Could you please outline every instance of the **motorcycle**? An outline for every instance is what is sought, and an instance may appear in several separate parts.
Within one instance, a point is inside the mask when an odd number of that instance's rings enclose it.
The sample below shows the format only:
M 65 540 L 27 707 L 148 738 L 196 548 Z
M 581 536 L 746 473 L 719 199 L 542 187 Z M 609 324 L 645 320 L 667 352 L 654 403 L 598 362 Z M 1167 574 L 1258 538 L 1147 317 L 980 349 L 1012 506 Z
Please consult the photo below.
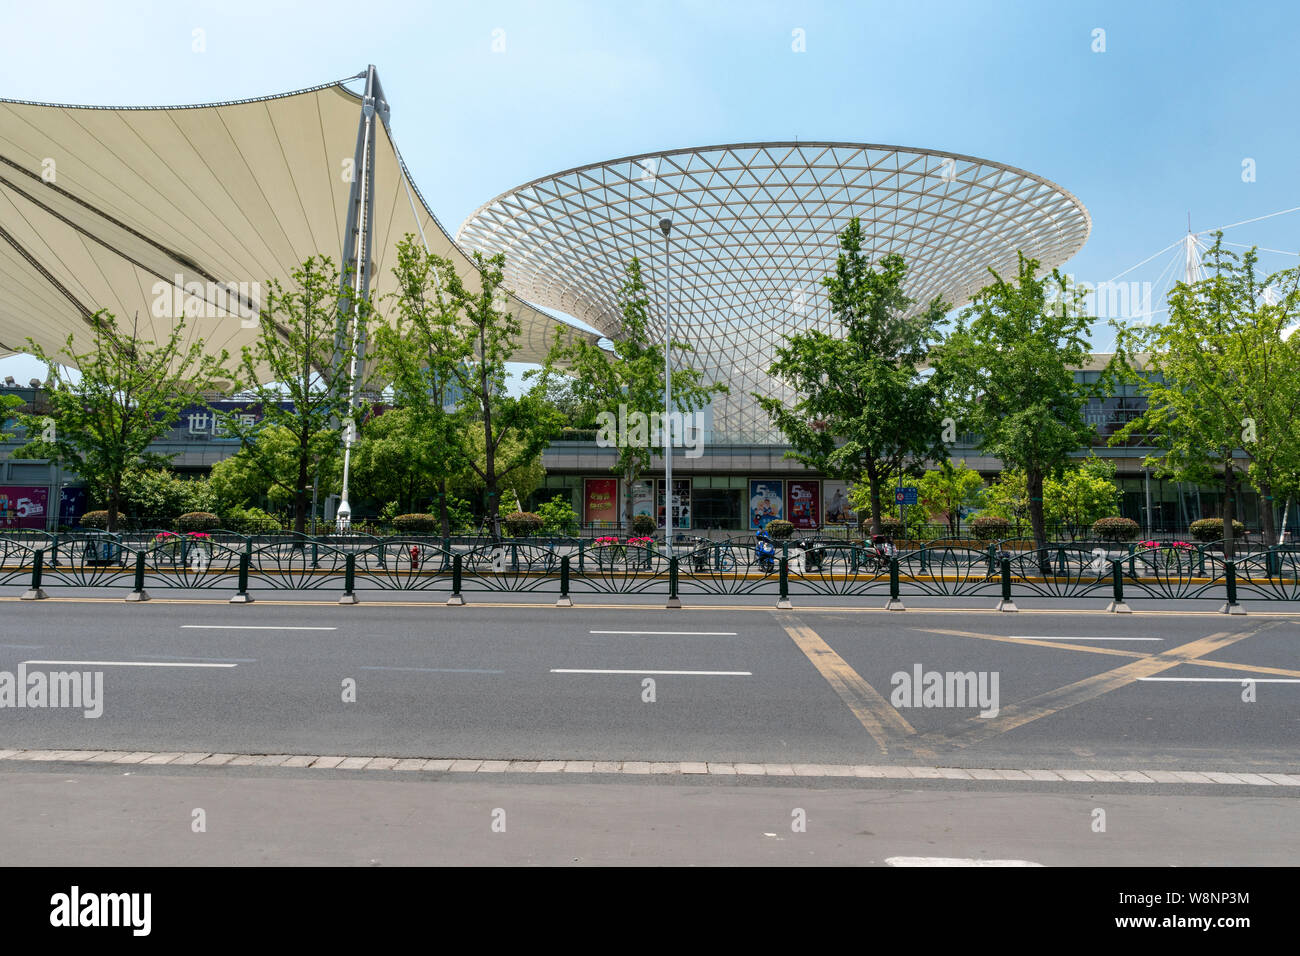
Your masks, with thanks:
M 756 532 L 755 562 L 764 573 L 771 573 L 775 566 L 775 547 L 765 531 Z

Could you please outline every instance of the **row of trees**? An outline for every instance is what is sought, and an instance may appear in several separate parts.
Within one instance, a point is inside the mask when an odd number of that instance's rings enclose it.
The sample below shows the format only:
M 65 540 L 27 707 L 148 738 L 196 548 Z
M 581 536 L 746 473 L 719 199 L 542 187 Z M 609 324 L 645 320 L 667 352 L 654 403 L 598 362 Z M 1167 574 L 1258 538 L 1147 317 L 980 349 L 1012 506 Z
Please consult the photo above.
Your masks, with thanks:
M 921 478 L 928 462 L 940 465 L 925 482 L 949 500 L 941 510 L 950 511 L 976 490 L 973 479 L 959 476 L 945 449 L 961 433 L 975 433 L 981 452 L 1000 459 L 1007 471 L 1002 486 L 1020 481 L 1036 546 L 1046 547 L 1047 497 L 1054 497 L 1082 516 L 1114 482 L 1093 464 L 1072 468 L 1071 454 L 1098 437 L 1084 415 L 1088 402 L 1121 383 L 1136 383 L 1148 409 L 1109 439 L 1114 445 L 1138 438 L 1162 451 L 1145 460 L 1157 473 L 1180 481 L 1222 481 L 1225 492 L 1225 553 L 1232 555 L 1231 498 L 1240 481 L 1237 455 L 1249 460 L 1246 476 L 1263 495 L 1266 533 L 1272 536 L 1272 500 L 1300 492 L 1300 429 L 1292 406 L 1300 390 L 1300 337 L 1286 333 L 1300 321 L 1300 268 L 1260 278 L 1253 251 L 1240 258 L 1223 248 L 1220 235 L 1206 255 L 1207 279 L 1176 286 L 1169 297 L 1169 321 L 1161 326 L 1115 324 L 1118 352 L 1092 383 L 1074 375 L 1090 358 L 1083 290 L 1056 269 L 1048 273 L 1022 254 L 1013 278 L 996 274 L 948 327 L 949 306 L 939 299 L 919 306 L 905 295 L 906 263 L 892 254 L 872 265 L 862 251 L 861 224 L 854 218 L 843 232 L 835 272 L 823 280 L 831 313 L 844 331 L 839 338 L 815 331 L 789 337 L 769 370 L 801 395 L 792 408 L 773 398 L 755 396 L 793 448 L 787 454 L 812 468 L 859 485 L 859 499 L 875 533 L 881 530 L 884 491 L 903 474 Z
M 186 346 L 185 321 L 180 318 L 165 342 L 145 341 L 104 310 L 93 316 L 90 349 L 78 352 L 72 338 L 53 356 L 29 340 L 32 353 L 49 366 L 50 415 L 22 417 L 28 440 L 16 455 L 55 459 L 81 476 L 107 511 L 107 528 L 116 529 L 124 504 L 187 498 L 220 501 L 227 512 L 265 501 L 292 509 L 294 531 L 305 532 L 312 492 L 341 487 L 343 434 L 357 428 L 351 476 L 355 484 L 394 513 L 423 507 L 432 500 L 443 535 L 464 523 L 468 496 L 483 495 L 488 528 L 499 538 L 502 497 L 516 507 L 544 478 L 540 452 L 564 427 L 589 424 L 598 413 L 625 403 L 636 409 L 655 409 L 664 386 L 664 351 L 649 335 L 648 297 L 637 260 L 631 261 L 620 298 L 624 323 L 613 356 L 580 338 L 557 336 L 544 367 L 528 374 L 526 390 L 513 396 L 506 389 L 507 366 L 517 351 L 522 329 L 503 300 L 503 257 L 474 256 L 476 288 L 464 282 L 450 262 L 430 253 L 409 234 L 397 248 L 396 291 L 384 302 L 357 301 L 329 258 L 309 258 L 286 285 L 270 280 L 260 314 L 258 338 L 232 362 L 228 353 L 206 354 L 200 341 Z M 204 396 L 234 392 L 259 411 L 253 416 L 207 404 L 224 432 L 240 439 L 240 453 L 214 466 L 209 483 L 182 492 L 148 477 L 168 463 L 150 448 L 176 424 L 183 409 L 207 402 Z M 704 386 L 698 372 L 682 368 L 672 375 L 677 410 L 694 411 L 725 386 Z M 661 438 L 647 447 L 620 446 L 616 470 L 631 485 L 662 450 Z M 354 400 L 357 392 L 387 398 L 381 415 L 371 402 Z

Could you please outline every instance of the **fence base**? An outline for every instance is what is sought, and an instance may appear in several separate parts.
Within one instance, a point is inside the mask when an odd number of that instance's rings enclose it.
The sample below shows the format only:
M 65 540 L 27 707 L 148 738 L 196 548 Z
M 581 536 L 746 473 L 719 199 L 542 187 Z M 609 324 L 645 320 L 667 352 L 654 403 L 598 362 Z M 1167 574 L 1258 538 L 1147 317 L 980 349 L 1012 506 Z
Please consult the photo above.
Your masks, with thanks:
M 667 599 L 666 608 L 671 609 L 680 609 L 682 605 L 680 598 L 675 596 L 672 596 Z
M 237 604 L 244 604 L 253 603 L 254 599 L 248 593 L 240 593 L 230 598 L 228 603 Z
M 150 597 L 146 590 L 140 590 L 138 591 L 133 591 L 128 593 L 124 600 L 127 602 L 146 602 L 150 600 Z
M 1132 609 L 1124 602 L 1120 601 L 1119 602 L 1113 601 L 1107 605 L 1106 612 L 1127 614 L 1128 613 L 1132 613 Z
M 782 610 L 788 610 L 792 609 L 792 604 L 788 598 L 785 598 L 778 600 L 776 607 Z
M 999 601 L 998 605 L 996 606 L 995 610 L 1002 612 L 1018 612 L 1018 609 L 1013 600 L 1004 599 Z
M 902 611 L 906 609 L 901 599 L 902 598 L 890 597 L 887 602 L 884 609 L 888 611 Z
M 20 600 L 42 600 L 48 598 L 48 594 L 41 588 L 34 588 L 25 592 L 20 596 Z
M 338 603 L 341 605 L 354 605 L 360 603 L 355 593 L 346 593 L 340 597 Z
M 1219 613 L 1235 615 L 1246 615 L 1247 613 L 1246 609 L 1240 604 L 1231 604 L 1225 603 L 1220 610 Z
M 567 595 L 559 598 L 556 602 L 556 607 L 573 607 L 573 600 Z
M 464 606 L 466 603 L 462 595 L 458 593 L 450 595 L 446 603 L 449 606 Z

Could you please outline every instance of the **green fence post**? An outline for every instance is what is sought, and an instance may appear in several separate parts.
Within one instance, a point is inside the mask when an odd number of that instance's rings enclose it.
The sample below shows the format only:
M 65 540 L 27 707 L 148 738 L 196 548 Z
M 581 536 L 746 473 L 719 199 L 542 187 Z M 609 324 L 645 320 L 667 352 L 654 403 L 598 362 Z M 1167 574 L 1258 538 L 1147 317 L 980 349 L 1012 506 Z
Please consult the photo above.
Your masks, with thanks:
M 789 609 L 792 607 L 789 597 L 788 558 L 784 554 L 780 560 L 778 577 L 779 585 L 779 596 L 777 606 L 780 609 Z
M 462 588 L 462 555 L 456 552 L 452 559 L 452 593 L 447 602 L 448 605 L 459 606 L 466 604 L 461 592 Z
M 355 585 L 355 552 L 348 552 L 345 556 L 345 573 L 344 586 L 345 590 L 338 603 L 342 605 L 351 605 L 359 603 L 354 591 Z
M 889 574 L 889 599 L 885 607 L 886 610 L 904 610 L 905 608 L 901 600 L 899 566 L 898 557 L 893 555 L 890 559 Z
M 579 574 L 585 573 L 585 542 L 579 539 L 578 548 L 578 570 Z
M 678 558 L 674 556 L 669 559 L 669 594 L 666 608 L 681 608 L 682 606 L 678 593 Z
M 928 550 L 927 545 L 923 543 L 920 549 L 920 573 L 924 574 L 928 573 L 929 563 Z
M 570 586 L 570 555 L 565 555 L 561 557 L 560 570 L 560 596 L 556 603 L 557 607 L 569 607 L 574 606 L 569 594 Z
M 1123 559 L 1112 559 L 1112 575 L 1113 597 L 1106 610 L 1110 612 L 1121 613 L 1131 613 L 1131 608 L 1124 602 L 1123 585 Z
M 36 600 L 45 599 L 49 596 L 43 591 L 42 584 L 45 549 L 39 549 L 34 552 L 31 584 L 29 590 L 20 596 L 20 600 Z
M 1235 560 L 1226 558 L 1224 563 L 1227 603 L 1220 609 L 1222 613 L 1238 615 L 1246 613 L 1245 609 L 1238 603 Z
M 1011 598 L 1011 570 L 1010 559 L 1007 555 L 1000 558 L 1001 598 L 996 610 L 1008 612 L 1014 612 L 1019 611 Z
M 133 589 L 124 599 L 128 602 L 144 602 L 150 599 L 144 588 L 146 551 L 142 550 L 136 553 Z
M 248 593 L 248 586 L 251 558 L 251 554 L 246 550 L 240 557 L 240 561 L 238 573 L 238 593 L 230 599 L 229 603 L 242 604 L 253 603 L 253 599 Z

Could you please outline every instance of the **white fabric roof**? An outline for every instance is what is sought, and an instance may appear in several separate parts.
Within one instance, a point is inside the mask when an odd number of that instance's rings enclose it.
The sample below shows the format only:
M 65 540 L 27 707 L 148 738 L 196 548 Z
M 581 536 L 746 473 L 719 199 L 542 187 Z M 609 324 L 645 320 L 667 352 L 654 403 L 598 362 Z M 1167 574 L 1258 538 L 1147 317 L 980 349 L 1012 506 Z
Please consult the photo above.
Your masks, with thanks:
M 325 254 L 339 265 L 350 185 L 343 171 L 353 160 L 361 99 L 339 82 L 284 95 L 212 105 L 151 108 L 80 107 L 0 100 L 0 354 L 24 350 L 28 336 L 51 352 L 88 330 L 85 316 L 106 307 L 128 326 L 138 313 L 141 337 L 161 341 L 171 332 L 170 308 L 155 309 L 157 282 L 246 283 L 255 300 L 267 278 L 286 279 L 307 256 Z M 452 261 L 472 289 L 478 284 L 470 261 L 448 236 L 414 187 L 409 196 L 402 182 L 404 165 L 382 123 L 376 138 L 372 290 L 377 297 L 393 291 L 397 241 L 422 229 L 431 251 Z M 211 352 L 227 349 L 233 356 L 257 334 L 236 315 L 223 312 L 215 295 L 201 316 L 187 318 L 187 338 L 202 338 Z M 542 361 L 557 328 L 570 329 L 520 299 L 509 300 L 524 332 L 515 361 Z

